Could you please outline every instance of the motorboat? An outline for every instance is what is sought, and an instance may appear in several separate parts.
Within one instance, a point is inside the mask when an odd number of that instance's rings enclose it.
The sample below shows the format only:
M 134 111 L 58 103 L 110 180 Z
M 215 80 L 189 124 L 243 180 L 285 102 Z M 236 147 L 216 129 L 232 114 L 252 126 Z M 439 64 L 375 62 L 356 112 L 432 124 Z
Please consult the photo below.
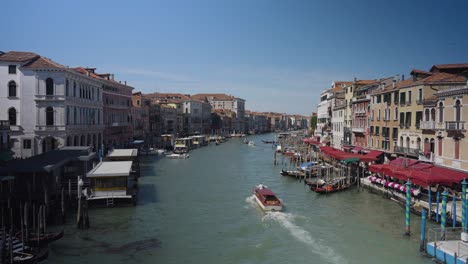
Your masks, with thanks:
M 167 158 L 172 159 L 186 159 L 190 157 L 190 155 L 186 153 L 180 154 L 173 153 L 171 154 L 166 155 Z
M 262 184 L 259 185 L 254 188 L 254 193 L 255 199 L 261 208 L 265 211 L 282 211 L 283 207 L 282 203 L 272 191 L 266 186 Z
M 248 146 L 255 146 L 255 142 L 253 141 L 249 141 L 248 144 Z

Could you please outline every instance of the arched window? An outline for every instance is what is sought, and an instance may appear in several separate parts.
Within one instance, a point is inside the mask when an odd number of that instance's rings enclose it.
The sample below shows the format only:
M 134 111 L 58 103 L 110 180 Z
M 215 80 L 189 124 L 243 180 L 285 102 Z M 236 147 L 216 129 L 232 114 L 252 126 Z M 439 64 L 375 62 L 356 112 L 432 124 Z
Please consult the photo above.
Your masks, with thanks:
M 430 121 L 429 118 L 429 109 L 426 109 L 425 112 L 425 121 Z
M 417 138 L 417 143 L 416 148 L 417 150 L 421 150 L 421 138 Z
M 52 78 L 47 78 L 46 81 L 46 95 L 53 95 L 54 93 L 54 82 Z
M 73 96 L 76 97 L 76 83 L 74 80 L 73 85 Z
M 406 139 L 406 148 L 408 148 L 409 150 L 410 146 L 410 139 L 408 136 Z
M 47 107 L 46 110 L 46 125 L 49 126 L 53 126 L 54 124 L 54 112 L 53 107 Z
M 15 82 L 16 81 L 10 81 L 8 84 L 8 96 L 11 97 L 16 97 L 17 95 L 17 86 Z
M 14 125 L 13 126 L 17 125 L 17 112 L 15 108 L 10 108 L 8 111 L 8 118 L 10 125 Z
M 439 122 L 443 122 L 443 107 L 444 109 L 443 104 L 441 101 L 439 104 Z
M 431 110 L 431 120 L 429 121 L 435 121 L 435 117 L 436 113 L 435 115 L 435 110 L 433 107 Z
M 460 120 L 461 122 L 461 104 L 460 100 L 457 100 L 455 104 L 455 121 L 459 122 Z

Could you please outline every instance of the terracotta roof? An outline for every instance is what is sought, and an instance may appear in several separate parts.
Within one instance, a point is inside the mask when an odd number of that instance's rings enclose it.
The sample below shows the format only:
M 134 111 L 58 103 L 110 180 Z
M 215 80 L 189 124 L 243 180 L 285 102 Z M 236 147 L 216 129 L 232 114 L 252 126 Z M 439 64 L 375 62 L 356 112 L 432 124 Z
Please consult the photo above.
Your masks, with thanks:
M 365 85 L 372 84 L 378 81 L 376 80 L 358 80 L 352 83 L 354 84 L 361 85 Z
M 23 52 L 15 51 L 11 51 L 0 55 L 0 61 L 22 62 L 25 62 L 33 59 L 39 57 L 39 55 L 35 53 L 31 52 Z
M 226 101 L 233 101 L 237 98 L 235 97 L 230 95 L 222 94 L 194 94 L 196 95 L 192 95 L 191 97 L 198 100 L 205 100 L 205 98 L 209 98 L 207 99 L 213 98 L 213 100 Z
M 21 67 L 26 68 L 53 68 L 62 69 L 66 68 L 65 66 L 55 62 L 47 58 L 41 56 L 37 58 L 32 60 L 23 66 Z
M 399 84 L 399 88 L 404 88 L 412 86 L 428 84 L 443 84 L 458 83 L 462 84 L 466 82 L 466 80 L 464 76 L 441 72 L 435 72 L 430 76 L 426 77 L 426 78 L 415 81 L 409 80 L 411 79 L 405 80 L 405 83 Z
M 73 70 L 85 75 L 87 75 L 88 73 L 88 72 L 85 68 L 81 67 L 75 67 L 77 68 L 73 68 Z M 97 79 L 103 80 L 104 79 L 100 76 L 94 73 L 90 72 L 89 72 L 89 76 Z
M 464 68 L 468 68 L 468 63 L 460 63 L 456 64 L 441 64 L 433 65 L 430 70 L 431 72 L 435 69 L 449 69 Z
M 410 73 L 411 75 L 416 74 L 430 75 L 434 74 L 433 73 L 421 70 L 415 69 L 413 69 Z

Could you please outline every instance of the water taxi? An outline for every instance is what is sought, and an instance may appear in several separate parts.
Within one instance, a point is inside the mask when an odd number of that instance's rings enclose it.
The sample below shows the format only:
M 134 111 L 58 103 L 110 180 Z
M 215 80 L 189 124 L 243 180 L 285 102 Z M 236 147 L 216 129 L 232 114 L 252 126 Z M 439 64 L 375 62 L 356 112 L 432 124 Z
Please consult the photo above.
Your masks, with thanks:
M 277 197 L 267 186 L 261 184 L 257 186 L 256 186 L 254 190 L 255 199 L 261 208 L 265 211 L 282 211 L 283 206 L 282 203 Z

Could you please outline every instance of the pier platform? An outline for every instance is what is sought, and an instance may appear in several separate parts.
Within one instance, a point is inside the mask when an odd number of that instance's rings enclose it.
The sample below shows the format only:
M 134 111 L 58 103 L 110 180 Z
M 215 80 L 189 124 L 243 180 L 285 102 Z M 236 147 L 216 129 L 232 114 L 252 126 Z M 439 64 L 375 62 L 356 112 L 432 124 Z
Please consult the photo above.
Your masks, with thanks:
M 428 231 L 428 241 L 425 246 L 425 252 L 432 257 L 438 260 L 437 261 L 441 263 L 454 264 L 464 264 L 468 263 L 468 241 L 461 241 L 462 228 L 448 228 L 444 231 L 440 228 L 435 228 Z

